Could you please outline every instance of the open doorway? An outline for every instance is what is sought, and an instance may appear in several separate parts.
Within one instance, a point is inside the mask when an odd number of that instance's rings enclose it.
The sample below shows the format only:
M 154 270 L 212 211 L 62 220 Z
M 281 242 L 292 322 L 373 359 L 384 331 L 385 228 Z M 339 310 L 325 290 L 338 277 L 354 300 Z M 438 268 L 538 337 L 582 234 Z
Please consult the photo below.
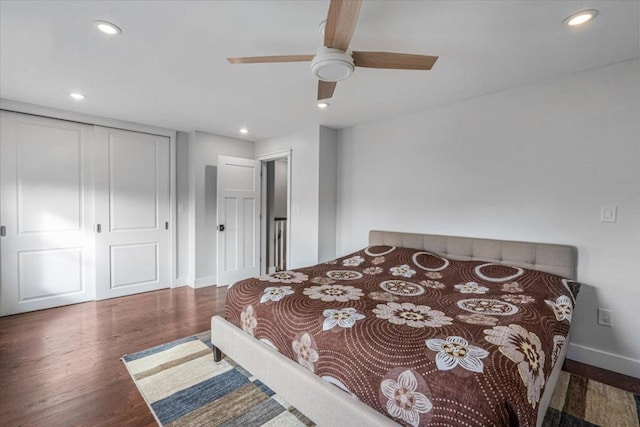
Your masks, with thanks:
M 262 272 L 269 274 L 279 271 L 287 270 L 289 266 L 290 230 L 290 163 L 290 153 L 286 152 L 271 155 L 265 158 L 260 158 L 262 165 L 262 219 L 261 223 L 262 233 L 261 256 Z

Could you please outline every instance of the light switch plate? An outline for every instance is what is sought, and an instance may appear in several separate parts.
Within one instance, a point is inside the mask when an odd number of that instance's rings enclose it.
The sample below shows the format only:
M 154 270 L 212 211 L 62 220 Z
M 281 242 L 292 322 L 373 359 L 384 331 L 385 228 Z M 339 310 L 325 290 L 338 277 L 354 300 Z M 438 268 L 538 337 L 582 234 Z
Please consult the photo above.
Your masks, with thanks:
M 617 221 L 617 206 L 602 206 L 601 211 L 601 222 L 605 222 L 614 223 Z

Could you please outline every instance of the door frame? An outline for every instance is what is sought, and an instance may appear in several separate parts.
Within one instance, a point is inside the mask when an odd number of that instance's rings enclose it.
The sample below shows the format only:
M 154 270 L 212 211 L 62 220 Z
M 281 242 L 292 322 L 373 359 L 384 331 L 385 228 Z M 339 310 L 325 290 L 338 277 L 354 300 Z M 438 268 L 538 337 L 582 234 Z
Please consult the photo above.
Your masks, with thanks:
M 0 110 L 74 122 L 96 126 L 99 126 L 169 137 L 170 141 L 170 206 L 169 233 L 170 263 L 169 270 L 170 287 L 175 289 L 177 277 L 177 223 L 178 219 L 177 210 L 177 145 L 176 140 L 177 134 L 175 130 L 102 117 L 20 102 L 0 98 Z M 87 218 L 95 228 L 95 217 Z M 90 177 L 93 185 L 93 169 Z M 93 150 L 93 143 L 90 148 Z
M 270 161 L 285 159 L 287 160 L 287 214 L 286 237 L 286 257 L 287 269 L 291 264 L 291 224 L 292 220 L 291 216 L 292 160 L 292 149 L 284 150 L 257 155 L 255 159 L 261 161 L 261 186 L 263 196 L 261 202 L 261 206 L 260 237 L 261 241 L 260 258 L 261 258 L 260 267 L 261 274 L 267 274 L 267 263 L 266 244 L 268 244 L 267 233 L 267 196 L 266 198 L 267 182 L 266 163 Z

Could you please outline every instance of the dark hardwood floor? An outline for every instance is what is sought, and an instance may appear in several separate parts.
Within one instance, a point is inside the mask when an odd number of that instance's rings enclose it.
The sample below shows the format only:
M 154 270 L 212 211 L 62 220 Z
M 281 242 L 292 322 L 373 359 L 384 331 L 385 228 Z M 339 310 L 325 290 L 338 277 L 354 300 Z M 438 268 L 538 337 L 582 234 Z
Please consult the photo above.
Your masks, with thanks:
M 207 330 L 212 316 L 223 313 L 226 288 L 207 287 L 196 290 L 185 287 L 102 301 L 86 303 L 0 318 L 0 425 L 5 426 L 33 425 L 44 426 L 110 426 L 115 425 L 138 426 L 155 426 L 155 421 L 120 359 L 121 356 Z M 564 370 L 640 394 L 640 380 L 567 360 L 564 366 Z
M 0 424 L 4 426 L 32 425 L 47 426 L 96 426 L 103 425 L 152 426 L 157 425 L 119 357 L 210 329 L 211 316 L 223 313 L 226 288 L 207 287 L 195 290 L 186 287 L 114 299 L 80 304 L 0 318 Z
M 615 372 L 599 368 L 572 360 L 566 359 L 563 365 L 563 370 L 584 377 L 613 386 L 635 394 L 640 395 L 640 379 L 638 379 Z

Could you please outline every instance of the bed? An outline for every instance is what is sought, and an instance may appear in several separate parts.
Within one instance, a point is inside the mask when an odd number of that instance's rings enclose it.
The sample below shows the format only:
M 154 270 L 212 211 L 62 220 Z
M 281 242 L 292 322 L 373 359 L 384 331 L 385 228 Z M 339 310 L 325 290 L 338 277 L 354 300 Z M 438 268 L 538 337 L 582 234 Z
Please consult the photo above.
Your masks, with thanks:
M 579 284 L 575 283 L 577 252 L 572 246 L 395 232 L 370 231 L 368 248 L 317 266 L 240 281 L 228 290 L 225 318 L 213 316 L 211 334 L 215 360 L 220 360 L 221 352 L 236 361 L 319 425 L 382 426 L 393 425 L 541 425 L 568 347 L 571 317 Z

